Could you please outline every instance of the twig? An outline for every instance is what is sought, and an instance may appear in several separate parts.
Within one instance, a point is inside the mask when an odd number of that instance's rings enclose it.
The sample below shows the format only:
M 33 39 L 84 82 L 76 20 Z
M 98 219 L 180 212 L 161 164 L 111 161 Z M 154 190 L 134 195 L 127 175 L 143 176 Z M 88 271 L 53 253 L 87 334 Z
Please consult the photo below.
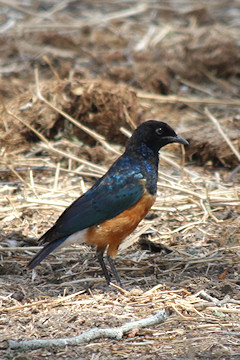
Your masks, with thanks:
M 15 9 L 24 13 L 31 16 L 35 16 L 39 15 L 37 13 L 23 7 L 19 5 L 16 1 L 2 0 L 0 2 L 0 4 L 11 7 L 14 9 Z
M 34 251 L 38 251 L 42 249 L 42 246 L 31 246 L 13 247 L 1 247 L 0 245 L 0 252 L 19 252 L 17 251 L 23 252 Z M 68 246 L 70 247 L 65 247 L 58 250 L 58 254 L 59 254 L 67 252 L 76 252 L 76 247 L 74 247 Z
M 214 311 L 220 313 L 220 312 L 225 313 L 240 314 L 240 309 L 233 308 L 229 308 L 219 307 L 214 306 L 212 307 L 206 307 L 206 310 L 209 310 Z
M 172 95 L 161 95 L 152 93 L 148 93 L 140 91 L 138 91 L 136 95 L 140 98 L 146 99 L 157 100 L 160 102 L 167 103 L 175 103 L 196 104 L 203 104 L 214 105 L 212 104 L 221 105 L 226 105 L 239 106 L 240 104 L 240 100 L 238 99 L 229 99 L 199 98 L 187 97 L 183 97 Z
M 29 349 L 49 348 L 53 346 L 58 348 L 67 346 L 71 345 L 73 346 L 81 344 L 85 342 L 90 342 L 96 339 L 101 338 L 110 338 L 118 340 L 122 339 L 125 334 L 136 328 L 140 329 L 146 327 L 155 325 L 165 321 L 167 319 L 168 315 L 166 310 L 162 310 L 156 314 L 147 318 L 142 319 L 137 321 L 132 321 L 125 324 L 119 327 L 111 328 L 94 328 L 75 337 L 68 338 L 50 339 L 40 339 L 21 341 L 19 342 L 11 340 L 7 340 L 7 347 L 11 349 L 20 349 L 25 351 Z M 0 346 L 2 347 L 6 344 L 6 343 Z
M 52 167 L 44 166 L 28 166 L 19 168 L 17 167 L 12 168 L 17 172 L 36 171 L 42 171 L 55 172 L 57 167 L 53 164 Z M 89 171 L 83 171 L 76 169 L 77 170 L 66 169 L 60 166 L 59 171 L 74 174 L 98 178 L 103 175 L 98 173 L 94 173 Z M 11 173 L 12 171 L 12 169 L 8 169 L 10 168 L 6 169 L 0 169 L 0 173 Z
M 213 122 L 216 127 L 218 131 L 222 137 L 226 142 L 234 154 L 237 158 L 240 163 L 240 155 L 236 148 L 234 146 L 229 138 L 222 128 L 217 119 L 211 114 L 207 108 L 204 109 L 206 115 L 207 115 L 209 119 Z
M 229 295 L 225 296 L 224 299 L 220 300 L 216 298 L 211 296 L 212 295 L 207 294 L 205 290 L 202 290 L 195 295 L 198 296 L 205 300 L 207 300 L 207 302 L 203 302 L 194 304 L 195 307 L 214 307 L 218 306 L 219 307 L 225 304 L 228 304 L 233 303 L 239 305 L 240 305 L 240 300 L 231 299 Z
M 51 70 L 57 81 L 60 81 L 61 79 L 57 71 L 56 71 L 49 58 L 47 55 L 43 55 L 44 62 L 45 60 Z
M 121 287 L 111 282 L 110 281 L 110 285 L 121 292 L 122 293 L 127 295 L 128 293 L 129 295 L 129 291 L 128 291 Z
M 139 42 L 135 45 L 134 49 L 137 53 L 145 49 L 150 48 L 156 47 L 169 33 L 172 29 L 173 28 L 168 25 L 162 28 L 156 27 L 155 25 L 151 25 L 148 29 L 147 32 Z
M 23 179 L 20 174 L 16 171 L 14 169 L 11 165 L 6 163 L 6 164 L 14 175 L 24 184 L 25 184 L 25 186 L 30 188 L 33 192 L 36 197 L 37 199 L 38 197 L 38 196 L 34 187 L 35 186 L 33 186 Z
M 206 200 L 206 197 L 203 195 L 197 193 L 186 188 L 184 188 L 180 186 L 173 184 L 175 185 L 171 185 L 163 183 L 158 182 L 158 186 L 171 189 L 177 190 L 187 194 L 192 195 L 192 196 L 202 200 Z
M 210 96 L 212 96 L 212 92 L 210 90 L 206 89 L 198 84 L 195 83 L 184 78 L 182 78 L 179 76 L 177 76 L 177 80 L 183 84 L 196 90 L 204 93 Z
M 1 247 L 0 245 L 0 252 L 9 252 L 7 251 L 11 252 L 15 252 L 20 251 L 20 252 L 29 251 L 38 251 L 42 248 L 39 246 L 30 246 L 22 247 L 24 246 L 20 247 Z
M 240 170 L 240 163 L 231 173 L 228 177 L 227 181 L 230 182 L 231 182 L 233 178 Z
M 210 302 L 214 302 L 215 303 L 219 302 L 219 300 L 217 298 L 213 297 L 210 295 L 204 290 L 200 290 L 195 296 L 201 297 L 201 298 Z
M 141 235 L 151 228 L 153 225 L 154 224 L 150 223 L 144 226 L 138 231 L 133 235 L 127 238 L 120 246 L 119 251 L 118 253 L 122 253 L 123 251 L 131 246 L 136 242 L 137 242 L 140 236 Z
M 58 162 L 57 165 L 55 173 L 55 175 L 53 189 L 55 192 L 58 188 L 58 184 L 60 171 L 60 162 Z
M 100 25 L 102 23 L 106 23 L 110 21 L 123 19 L 132 16 L 145 12 L 148 8 L 147 4 L 143 3 L 133 7 L 110 13 L 99 16 L 92 16 L 88 18 L 81 21 L 69 21 L 66 23 L 59 22 L 53 23 L 49 22 L 43 25 L 45 30 L 52 30 L 59 29 L 63 30 L 70 29 L 80 29 L 86 26 Z M 43 24 L 33 24 L 24 26 L 24 31 L 29 30 L 31 31 L 36 30 L 42 29 Z

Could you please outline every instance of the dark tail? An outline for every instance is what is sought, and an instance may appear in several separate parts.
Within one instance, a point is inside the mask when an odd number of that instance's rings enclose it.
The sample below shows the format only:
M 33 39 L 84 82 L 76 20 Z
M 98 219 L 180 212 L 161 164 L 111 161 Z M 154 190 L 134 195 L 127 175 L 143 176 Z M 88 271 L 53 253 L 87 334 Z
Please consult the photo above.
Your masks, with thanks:
M 30 261 L 27 265 L 28 269 L 32 269 L 35 267 L 45 258 L 53 251 L 59 246 L 66 240 L 66 237 L 65 237 L 52 241 L 44 246 Z

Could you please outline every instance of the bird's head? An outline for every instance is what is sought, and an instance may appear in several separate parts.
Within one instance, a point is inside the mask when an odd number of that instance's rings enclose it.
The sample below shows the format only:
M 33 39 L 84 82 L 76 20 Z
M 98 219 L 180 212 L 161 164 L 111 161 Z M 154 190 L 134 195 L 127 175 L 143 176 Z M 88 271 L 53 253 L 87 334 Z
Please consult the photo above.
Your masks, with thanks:
M 170 143 L 180 143 L 186 145 L 190 144 L 185 139 L 175 133 L 175 131 L 166 123 L 159 121 L 153 120 L 149 120 L 139 125 L 137 129 L 133 132 L 132 136 L 129 141 L 128 146 L 137 145 L 143 143 L 148 147 L 155 151 L 159 151 L 162 147 Z

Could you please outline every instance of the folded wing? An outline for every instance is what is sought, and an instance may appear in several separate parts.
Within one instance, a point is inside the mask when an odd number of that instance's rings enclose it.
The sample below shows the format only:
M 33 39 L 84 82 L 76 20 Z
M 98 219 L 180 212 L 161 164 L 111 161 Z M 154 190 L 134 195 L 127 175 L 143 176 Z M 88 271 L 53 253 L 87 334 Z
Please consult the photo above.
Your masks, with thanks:
M 40 240 L 42 243 L 54 241 L 70 235 L 76 232 L 84 229 L 96 224 L 99 224 L 116 216 L 137 202 L 142 196 L 144 192 L 144 184 L 141 180 L 141 175 L 135 173 L 129 174 L 128 172 L 128 176 L 110 177 L 103 177 L 88 191 L 72 203 L 62 214 L 57 221 L 54 226 L 45 233 Z

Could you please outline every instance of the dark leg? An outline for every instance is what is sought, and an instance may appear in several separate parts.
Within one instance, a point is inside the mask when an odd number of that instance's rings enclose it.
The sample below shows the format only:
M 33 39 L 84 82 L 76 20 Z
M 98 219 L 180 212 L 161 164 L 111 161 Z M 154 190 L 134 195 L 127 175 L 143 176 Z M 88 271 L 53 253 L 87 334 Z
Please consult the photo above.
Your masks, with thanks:
M 119 286 L 120 285 L 122 287 L 123 287 L 119 276 L 115 266 L 115 262 L 114 259 L 109 256 L 107 256 L 107 259 L 109 263 L 111 270 Z
M 111 280 L 110 275 L 106 267 L 103 257 L 103 253 L 97 250 L 96 255 L 97 253 L 97 257 L 102 269 L 104 275 L 107 283 L 109 285 Z

